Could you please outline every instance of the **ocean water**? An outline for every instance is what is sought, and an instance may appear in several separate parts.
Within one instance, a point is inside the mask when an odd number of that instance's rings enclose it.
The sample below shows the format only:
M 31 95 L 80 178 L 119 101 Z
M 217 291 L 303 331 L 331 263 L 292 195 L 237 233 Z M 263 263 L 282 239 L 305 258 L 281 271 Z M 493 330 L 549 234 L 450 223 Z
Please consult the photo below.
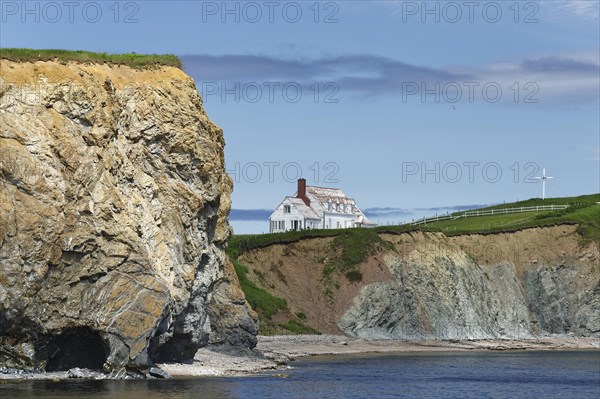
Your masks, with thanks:
M 554 352 L 405 353 L 399 354 L 317 357 L 294 362 L 291 369 L 265 374 L 232 378 L 208 378 L 132 381 L 32 381 L 0 384 L 0 397 L 4 399 L 13 398 L 121 398 L 125 399 L 186 398 L 218 399 L 225 398 L 274 398 L 278 399 L 313 398 L 367 398 L 371 399 L 400 398 L 589 398 L 600 399 L 600 351 Z

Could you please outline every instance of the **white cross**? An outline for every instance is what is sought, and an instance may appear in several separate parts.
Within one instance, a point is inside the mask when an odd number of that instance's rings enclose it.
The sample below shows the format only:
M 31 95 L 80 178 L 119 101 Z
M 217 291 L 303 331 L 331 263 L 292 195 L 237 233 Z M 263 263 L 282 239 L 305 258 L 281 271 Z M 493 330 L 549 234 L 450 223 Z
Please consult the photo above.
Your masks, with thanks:
M 543 172 L 541 177 L 535 177 L 535 179 L 537 179 L 541 180 L 542 184 L 542 198 L 544 201 L 545 197 L 545 188 L 546 180 L 551 179 L 555 178 L 554 177 L 546 176 L 545 168 L 543 168 Z

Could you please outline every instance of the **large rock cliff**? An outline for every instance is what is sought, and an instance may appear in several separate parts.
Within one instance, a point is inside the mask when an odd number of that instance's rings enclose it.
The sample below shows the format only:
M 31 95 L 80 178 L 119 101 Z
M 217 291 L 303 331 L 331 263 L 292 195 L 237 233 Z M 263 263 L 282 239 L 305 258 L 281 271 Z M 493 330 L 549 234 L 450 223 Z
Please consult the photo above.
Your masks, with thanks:
M 0 60 L 0 367 L 41 367 L 51 370 L 79 367 L 103 368 L 119 376 L 128 371 L 143 372 L 155 361 L 176 361 L 192 358 L 198 348 L 211 342 L 254 347 L 257 320 L 237 287 L 237 280 L 226 262 L 224 248 L 231 232 L 228 222 L 232 184 L 224 169 L 223 131 L 208 119 L 193 81 L 179 69 L 170 66 L 143 70 L 117 65 L 49 62 L 16 62 Z
M 302 321 L 324 333 L 343 333 L 363 338 L 392 339 L 439 339 L 530 338 L 551 335 L 600 337 L 600 269 L 598 243 L 584 239 L 575 226 L 566 224 L 511 232 L 447 236 L 442 233 L 408 232 L 378 234 L 382 244 L 371 251 L 367 259 L 356 267 L 361 278 L 349 278 L 342 273 L 332 275 L 326 266 L 339 257 L 332 237 L 307 238 L 284 244 L 274 244 L 245 252 L 237 259 L 251 270 L 248 275 L 254 283 L 275 295 L 286 299 L 292 313 L 305 315 Z

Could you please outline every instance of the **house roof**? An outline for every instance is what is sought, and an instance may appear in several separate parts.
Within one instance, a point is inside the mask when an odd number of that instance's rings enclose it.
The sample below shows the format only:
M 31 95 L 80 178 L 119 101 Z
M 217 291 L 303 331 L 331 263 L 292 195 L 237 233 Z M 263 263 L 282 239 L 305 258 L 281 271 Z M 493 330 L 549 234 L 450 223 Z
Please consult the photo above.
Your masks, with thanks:
M 354 199 L 346 196 L 342 190 L 337 188 L 329 188 L 313 186 L 306 186 L 306 194 L 310 201 L 310 207 L 306 205 L 302 199 L 296 198 L 297 192 L 290 198 L 296 200 L 295 204 L 299 204 L 305 208 L 309 208 L 315 216 L 313 217 L 320 219 L 322 218 L 325 212 L 330 213 L 335 213 L 348 215 L 352 214 L 360 224 L 375 225 L 361 211 L 356 204 Z M 330 200 L 332 204 L 351 205 L 349 209 L 344 207 L 339 211 L 335 210 L 335 206 L 330 210 L 328 206 Z
M 305 204 L 305 203 L 302 199 L 294 197 L 286 197 L 286 201 L 287 200 L 293 204 L 296 208 L 305 218 L 316 219 L 321 219 L 321 216 L 318 215 L 315 211 L 315 210 Z
M 343 192 L 341 189 L 333 188 L 327 188 L 312 186 L 307 186 L 306 191 L 314 196 L 323 202 L 327 201 L 330 197 L 333 200 L 337 199 L 344 200 L 349 199 Z

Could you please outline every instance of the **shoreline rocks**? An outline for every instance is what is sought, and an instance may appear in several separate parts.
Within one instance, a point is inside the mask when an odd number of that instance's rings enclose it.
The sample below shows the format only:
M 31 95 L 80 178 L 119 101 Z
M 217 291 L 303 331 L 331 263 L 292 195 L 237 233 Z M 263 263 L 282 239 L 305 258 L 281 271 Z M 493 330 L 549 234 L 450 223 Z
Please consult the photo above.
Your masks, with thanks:
M 196 354 L 193 361 L 182 363 L 174 363 L 160 364 L 160 370 L 154 372 L 169 375 L 173 378 L 206 377 L 238 377 L 260 373 L 269 373 L 292 366 L 293 362 L 304 357 L 323 356 L 341 356 L 414 353 L 419 352 L 430 352 L 501 351 L 510 350 L 514 351 L 565 350 L 600 350 L 600 340 L 595 338 L 577 338 L 551 337 L 534 339 L 514 340 L 489 339 L 485 340 L 366 340 L 334 335 L 307 335 L 287 336 L 258 336 L 258 346 L 252 350 L 243 350 L 221 346 L 201 348 Z M 0 369 L 0 380 L 55 379 L 67 379 L 67 373 L 4 373 Z M 105 375 L 104 378 L 116 378 L 118 377 Z

